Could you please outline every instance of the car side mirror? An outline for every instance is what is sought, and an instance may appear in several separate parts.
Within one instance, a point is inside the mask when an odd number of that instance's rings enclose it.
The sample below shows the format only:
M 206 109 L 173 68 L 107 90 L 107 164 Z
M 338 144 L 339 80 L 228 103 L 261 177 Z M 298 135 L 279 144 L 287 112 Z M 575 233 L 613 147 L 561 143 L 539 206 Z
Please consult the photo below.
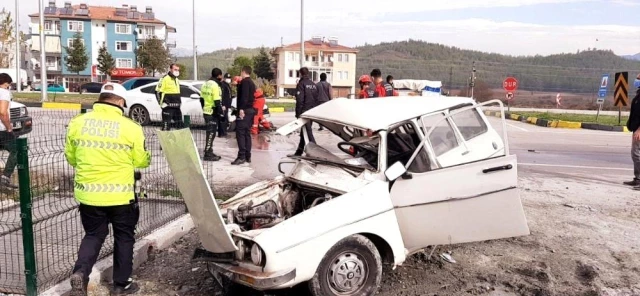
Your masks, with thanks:
M 407 171 L 404 165 L 400 162 L 396 162 L 390 167 L 385 171 L 385 175 L 389 181 L 394 181 L 407 173 Z
M 192 99 L 200 99 L 201 97 L 197 94 L 193 94 L 189 97 Z

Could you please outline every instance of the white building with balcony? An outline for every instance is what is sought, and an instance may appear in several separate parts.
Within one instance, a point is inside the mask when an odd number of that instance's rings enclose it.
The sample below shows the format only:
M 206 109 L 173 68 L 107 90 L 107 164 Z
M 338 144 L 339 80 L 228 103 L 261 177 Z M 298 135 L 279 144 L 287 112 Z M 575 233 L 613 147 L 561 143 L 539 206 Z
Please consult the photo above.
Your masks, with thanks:
M 294 95 L 296 86 L 300 76 L 298 71 L 302 66 L 309 68 L 311 79 L 315 82 L 319 82 L 321 73 L 326 73 L 328 82 L 332 84 L 334 97 L 348 97 L 352 94 L 355 94 L 355 86 L 357 78 L 356 67 L 356 58 L 358 50 L 338 44 L 338 39 L 334 37 L 326 38 L 319 36 L 315 36 L 310 40 L 305 42 L 304 46 L 305 54 L 303 66 L 300 64 L 300 43 L 297 43 L 279 47 L 274 51 L 275 67 L 277 90 L 278 96 Z

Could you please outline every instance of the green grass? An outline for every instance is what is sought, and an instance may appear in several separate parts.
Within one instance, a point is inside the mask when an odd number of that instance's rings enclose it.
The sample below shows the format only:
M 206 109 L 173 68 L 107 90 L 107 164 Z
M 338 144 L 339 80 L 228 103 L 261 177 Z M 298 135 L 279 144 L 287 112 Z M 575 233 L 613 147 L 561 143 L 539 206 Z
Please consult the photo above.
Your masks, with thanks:
M 281 102 L 283 103 L 278 102 L 274 103 L 268 102 L 267 105 L 270 108 L 280 108 L 280 107 L 284 108 L 286 112 L 290 112 L 295 111 L 295 103 L 291 103 Z
M 590 123 L 596 123 L 596 115 L 577 114 L 559 113 L 535 112 L 514 112 L 514 114 L 520 115 L 528 117 L 535 117 L 540 119 L 553 120 L 557 120 L 577 122 Z M 620 125 L 618 120 L 618 116 L 600 115 L 597 123 L 605 125 L 616 126 Z M 628 116 L 622 116 L 621 125 L 625 125 L 628 119 Z
M 66 93 L 48 93 L 48 102 L 73 103 L 92 103 L 96 101 L 99 95 L 95 94 L 88 94 Z M 22 92 L 20 93 L 14 93 L 13 96 L 14 100 L 18 102 L 41 102 L 41 93 L 37 92 Z

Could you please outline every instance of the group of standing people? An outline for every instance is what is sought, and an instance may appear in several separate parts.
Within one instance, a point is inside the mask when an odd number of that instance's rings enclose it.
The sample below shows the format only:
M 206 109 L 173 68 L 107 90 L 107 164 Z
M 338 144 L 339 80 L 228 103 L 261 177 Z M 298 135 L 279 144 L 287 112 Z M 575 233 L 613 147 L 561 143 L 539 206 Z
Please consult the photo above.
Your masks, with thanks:
M 378 69 L 373 69 L 369 75 L 362 75 L 359 79 L 360 91 L 358 95 L 358 99 L 374 98 L 379 97 L 383 97 L 398 96 L 398 93 L 394 90 L 393 79 L 394 79 L 392 75 L 387 76 L 386 81 L 383 80 L 381 71 Z
M 246 65 L 242 70 L 239 79 L 232 82 L 230 73 L 223 74 L 222 70 L 218 68 L 212 69 L 210 78 L 204 84 L 201 89 L 201 96 L 203 100 L 203 112 L 206 128 L 206 135 L 203 161 L 218 161 L 222 158 L 213 152 L 213 143 L 217 135 L 226 138 L 229 120 L 228 115 L 232 100 L 232 85 L 237 86 L 237 104 L 236 137 L 239 151 L 237 157 L 231 164 L 238 165 L 251 162 L 251 136 L 250 131 L 252 127 L 256 113 L 254 106 L 256 87 L 251 78 L 252 68 Z M 184 127 L 181 105 L 180 84 L 179 80 L 180 70 L 178 65 L 172 63 L 169 73 L 160 80 L 156 88 L 156 97 L 162 109 L 163 132 L 174 127 L 179 129 Z

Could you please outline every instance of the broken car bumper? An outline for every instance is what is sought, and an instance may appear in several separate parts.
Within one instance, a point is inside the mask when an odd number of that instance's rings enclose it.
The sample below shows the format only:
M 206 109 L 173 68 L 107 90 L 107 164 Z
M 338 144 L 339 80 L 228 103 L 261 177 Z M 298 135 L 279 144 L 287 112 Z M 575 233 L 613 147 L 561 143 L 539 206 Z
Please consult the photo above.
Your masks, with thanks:
M 255 266 L 250 266 L 246 263 L 236 263 L 232 264 L 209 262 L 209 267 L 212 272 L 217 272 L 232 280 L 233 282 L 248 286 L 257 290 L 266 290 L 279 287 L 294 279 L 296 275 L 296 269 L 273 272 L 263 272 L 262 269 Z

